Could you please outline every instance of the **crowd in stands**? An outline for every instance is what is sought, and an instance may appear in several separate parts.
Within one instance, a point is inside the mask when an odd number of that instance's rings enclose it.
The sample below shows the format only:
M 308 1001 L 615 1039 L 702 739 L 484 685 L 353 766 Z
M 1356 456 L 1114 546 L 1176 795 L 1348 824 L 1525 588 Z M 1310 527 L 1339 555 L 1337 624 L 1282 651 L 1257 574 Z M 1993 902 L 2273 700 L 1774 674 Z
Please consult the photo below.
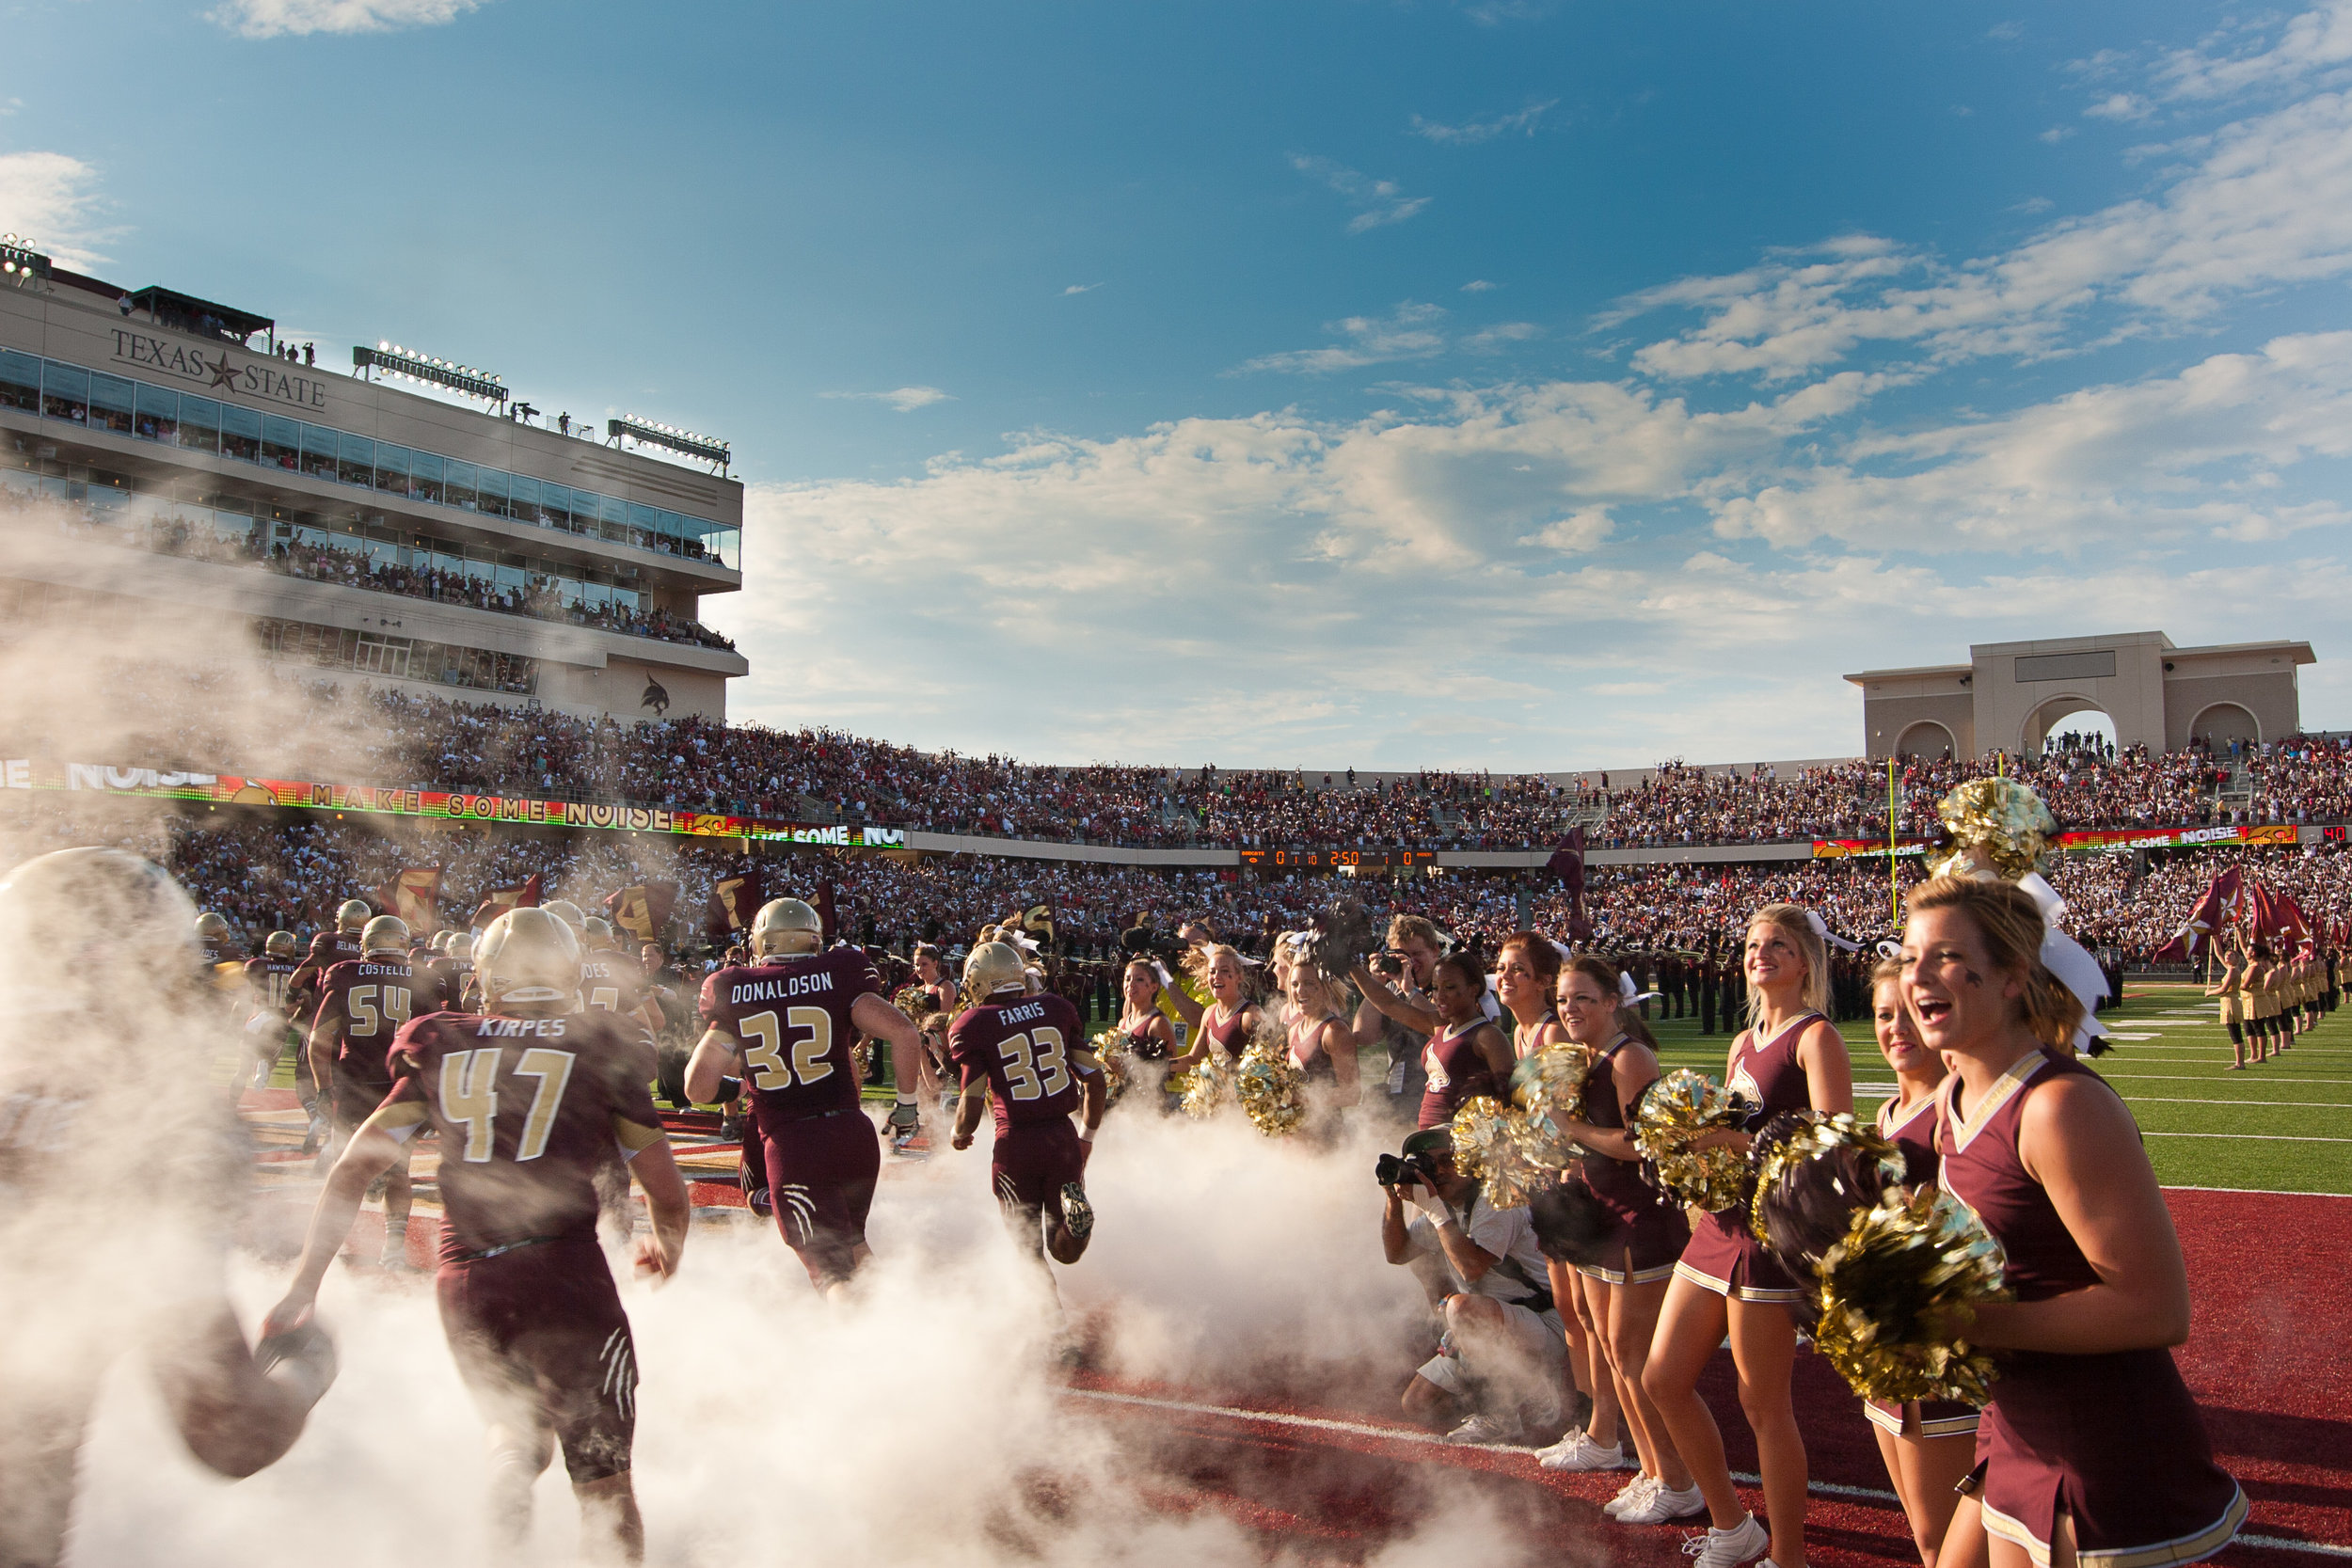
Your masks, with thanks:
M 1534 872 L 1458 873 L 1390 881 L 1305 875 L 1252 881 L 1231 870 L 1133 868 L 984 857 L 767 852 L 758 863 L 770 892 L 816 899 L 822 886 L 844 938 L 903 954 L 921 940 L 953 944 L 979 927 L 1046 905 L 1064 951 L 1077 958 L 1109 958 L 1139 913 L 1168 926 L 1200 918 L 1246 948 L 1262 950 L 1276 931 L 1305 927 L 1339 895 L 1357 895 L 1377 913 L 1418 913 L 1488 951 L 1523 925 L 1565 936 L 1575 911 L 1557 879 Z M 444 918 L 460 925 L 491 892 L 540 877 L 544 895 L 599 909 L 606 895 L 636 882 L 675 881 L 682 936 L 698 938 L 711 884 L 749 864 L 735 847 L 626 833 L 529 836 L 488 827 L 426 830 L 349 820 L 177 817 L 125 802 L 47 800 L 0 820 L 0 845 L 10 862 L 71 843 L 112 842 L 168 864 L 204 903 L 252 934 L 315 926 L 346 895 L 389 883 L 404 866 L 441 865 Z M 1593 866 L 1584 908 L 1593 945 L 1612 953 L 1727 954 L 1749 911 L 1770 901 L 1800 902 L 1864 948 L 1896 932 L 1885 863 L 1830 860 L 1779 864 Z M 2074 853 L 2053 857 L 2049 878 L 2069 905 L 2065 927 L 2087 945 L 2143 964 L 2178 933 L 2198 895 L 2222 869 L 2240 863 L 2275 893 L 2292 895 L 2312 923 L 2332 931 L 2352 919 L 2352 852 L 2330 844 L 2305 852 L 2283 848 Z M 1916 861 L 1898 863 L 1900 886 L 1918 880 Z

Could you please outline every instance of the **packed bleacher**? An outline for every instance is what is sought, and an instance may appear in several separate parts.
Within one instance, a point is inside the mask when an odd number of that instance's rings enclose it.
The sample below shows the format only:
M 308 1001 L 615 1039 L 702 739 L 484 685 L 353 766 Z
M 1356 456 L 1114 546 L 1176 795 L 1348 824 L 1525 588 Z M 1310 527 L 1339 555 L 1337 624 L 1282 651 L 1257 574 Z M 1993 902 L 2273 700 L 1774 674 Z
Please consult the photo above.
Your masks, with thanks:
M 216 564 L 251 567 L 311 580 L 680 643 L 732 650 L 732 641 L 696 621 L 636 606 L 634 594 L 537 575 L 306 526 L 294 539 L 271 544 L 252 518 L 215 511 L 125 495 L 119 506 L 89 499 L 64 526 L 74 542 L 96 541 Z M 0 515 L 53 514 L 54 499 L 14 484 L 0 482 Z

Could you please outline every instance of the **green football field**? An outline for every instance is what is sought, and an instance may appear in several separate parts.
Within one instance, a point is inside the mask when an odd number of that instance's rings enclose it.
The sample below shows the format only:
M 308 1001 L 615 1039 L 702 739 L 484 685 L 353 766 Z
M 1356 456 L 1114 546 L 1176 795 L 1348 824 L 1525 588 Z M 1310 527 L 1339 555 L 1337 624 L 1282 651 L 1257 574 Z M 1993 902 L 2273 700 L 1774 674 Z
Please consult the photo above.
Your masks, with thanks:
M 2114 1051 L 2092 1065 L 2125 1097 L 2141 1127 L 2159 1180 L 2172 1186 L 2352 1194 L 2352 1011 L 2329 1015 L 2302 1043 L 2268 1063 L 2232 1072 L 2230 1042 L 2212 1001 L 2192 986 L 2132 982 L 2122 1006 L 2101 1016 L 2114 1032 Z M 1659 1019 L 1654 1008 L 1651 1022 L 1668 1066 L 1692 1066 L 1722 1078 L 1728 1038 L 1701 1037 L 1695 1019 Z M 1893 1084 L 1865 1022 L 1842 1026 L 1853 1055 L 1858 1111 L 1873 1113 Z

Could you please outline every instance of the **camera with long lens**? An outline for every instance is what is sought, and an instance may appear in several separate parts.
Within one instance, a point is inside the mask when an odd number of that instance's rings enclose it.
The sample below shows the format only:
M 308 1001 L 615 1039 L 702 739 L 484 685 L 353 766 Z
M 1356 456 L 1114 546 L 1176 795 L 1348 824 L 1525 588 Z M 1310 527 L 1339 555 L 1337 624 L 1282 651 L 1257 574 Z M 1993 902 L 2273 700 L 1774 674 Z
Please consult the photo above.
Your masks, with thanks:
M 1137 927 L 1120 933 L 1120 946 L 1128 958 L 1156 958 L 1172 967 L 1186 952 L 1187 944 L 1174 933 L 1149 927 Z

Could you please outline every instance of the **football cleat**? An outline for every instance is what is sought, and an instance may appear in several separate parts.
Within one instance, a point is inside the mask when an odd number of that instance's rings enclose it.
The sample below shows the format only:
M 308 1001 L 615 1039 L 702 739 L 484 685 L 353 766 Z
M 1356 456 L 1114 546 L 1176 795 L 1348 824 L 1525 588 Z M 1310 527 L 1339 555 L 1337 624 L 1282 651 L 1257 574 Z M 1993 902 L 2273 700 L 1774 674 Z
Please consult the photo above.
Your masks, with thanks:
M 1064 1229 L 1074 1239 L 1083 1241 L 1089 1235 L 1094 1222 L 1093 1210 L 1079 1182 L 1071 1181 L 1061 1187 L 1062 1221 Z

